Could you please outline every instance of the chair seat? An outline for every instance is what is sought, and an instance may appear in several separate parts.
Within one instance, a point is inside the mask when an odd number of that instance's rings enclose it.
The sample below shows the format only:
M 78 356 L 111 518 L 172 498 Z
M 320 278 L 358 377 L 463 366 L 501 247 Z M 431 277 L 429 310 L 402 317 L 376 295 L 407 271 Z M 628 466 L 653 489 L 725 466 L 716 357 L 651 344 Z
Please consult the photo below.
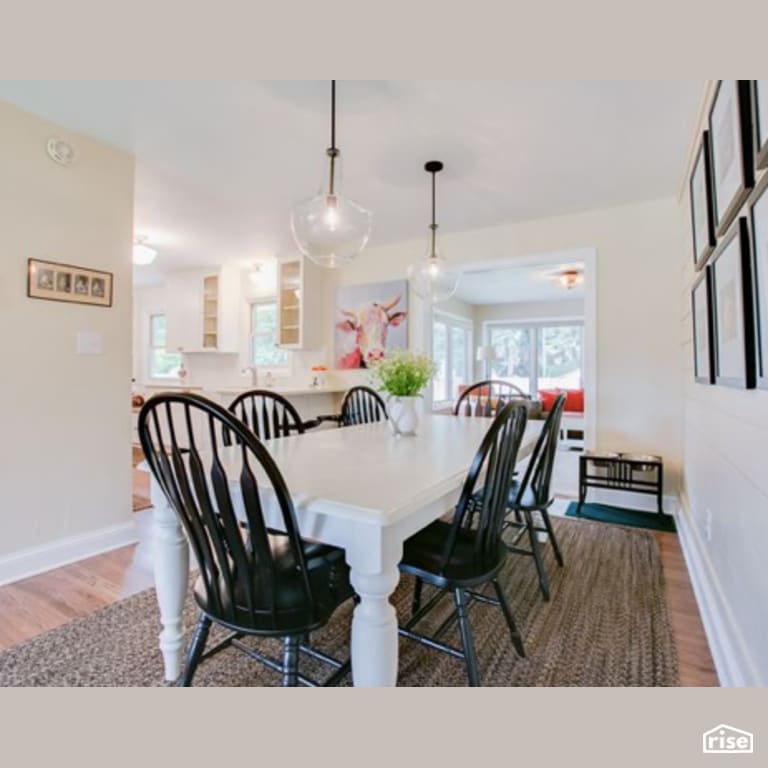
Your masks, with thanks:
M 520 482 L 514 481 L 510 488 L 508 499 L 508 504 L 510 508 L 515 508 L 536 510 L 542 507 L 536 501 L 535 496 L 530 488 L 525 490 L 519 504 L 517 498 L 519 492 Z M 482 498 L 483 490 L 473 493 L 473 501 L 478 505 L 482 503 Z
M 219 611 L 214 600 L 210 600 L 205 590 L 202 577 L 198 578 L 194 586 L 194 596 L 201 610 L 215 620 L 233 629 L 283 636 L 293 633 L 310 631 L 324 624 L 339 605 L 354 594 L 349 579 L 349 568 L 344 559 L 344 550 L 316 542 L 304 542 L 304 553 L 313 601 L 308 602 L 301 572 L 290 549 L 287 536 L 271 535 L 270 541 L 276 573 L 274 583 L 255 584 L 258 603 L 251 608 L 248 604 L 247 595 L 241 585 L 235 585 L 233 605 L 223 605 Z M 271 602 L 274 598 L 274 612 Z
M 399 567 L 401 571 L 411 574 L 431 584 L 451 589 L 458 587 L 470 587 L 489 580 L 501 567 L 507 554 L 504 544 L 500 541 L 496 553 L 490 558 L 479 559 L 476 553 L 476 531 L 463 529 L 459 531 L 455 548 L 448 566 L 441 570 L 446 545 L 452 525 L 439 519 L 415 534 L 404 542 L 404 555 Z

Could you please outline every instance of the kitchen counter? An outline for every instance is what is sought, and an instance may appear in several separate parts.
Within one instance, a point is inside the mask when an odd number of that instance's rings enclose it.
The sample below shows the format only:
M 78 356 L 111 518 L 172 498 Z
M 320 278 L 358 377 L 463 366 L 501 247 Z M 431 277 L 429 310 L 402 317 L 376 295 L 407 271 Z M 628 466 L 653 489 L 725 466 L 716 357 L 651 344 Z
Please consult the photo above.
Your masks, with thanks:
M 236 395 L 254 389 L 262 389 L 286 396 L 334 394 L 346 391 L 347 387 L 320 387 L 280 386 L 266 386 L 256 385 L 251 387 L 227 388 L 212 388 L 208 390 L 223 394 L 227 394 Z

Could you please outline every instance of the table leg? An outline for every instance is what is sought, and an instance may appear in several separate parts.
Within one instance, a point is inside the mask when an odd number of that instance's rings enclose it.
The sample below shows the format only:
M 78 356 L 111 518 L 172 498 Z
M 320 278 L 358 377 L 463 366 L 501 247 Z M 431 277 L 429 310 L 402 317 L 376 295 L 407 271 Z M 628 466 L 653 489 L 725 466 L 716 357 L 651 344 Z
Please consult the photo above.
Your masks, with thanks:
M 580 457 L 579 470 L 579 498 L 576 513 L 576 515 L 581 515 L 582 508 L 586 497 L 586 486 L 585 475 L 586 463 L 584 457 Z
M 387 552 L 383 547 L 379 552 L 373 552 L 358 538 L 355 548 L 347 549 L 347 557 L 351 570 L 351 582 L 360 600 L 353 613 L 351 640 L 351 652 L 353 685 L 360 687 L 396 686 L 398 667 L 398 626 L 396 612 L 389 600 L 399 581 L 398 563 L 402 555 L 402 547 L 395 547 L 396 551 Z
M 180 676 L 183 651 L 183 637 L 182 614 L 189 579 L 189 551 L 187 541 L 176 515 L 153 477 L 151 483 L 151 497 L 153 505 L 153 555 L 155 584 L 162 628 L 159 638 L 159 646 L 163 656 L 166 681 L 174 681 Z
M 657 475 L 657 505 L 659 514 L 664 514 L 663 505 L 663 470 L 662 465 L 659 465 Z

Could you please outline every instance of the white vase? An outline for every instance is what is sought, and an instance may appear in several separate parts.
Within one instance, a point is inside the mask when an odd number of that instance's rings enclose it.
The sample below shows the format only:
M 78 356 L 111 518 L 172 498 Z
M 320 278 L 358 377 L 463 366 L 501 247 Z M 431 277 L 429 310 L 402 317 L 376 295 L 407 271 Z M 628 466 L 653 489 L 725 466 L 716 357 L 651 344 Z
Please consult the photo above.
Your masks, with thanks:
M 393 431 L 396 436 L 412 436 L 416 435 L 418 424 L 418 415 L 416 409 L 416 404 L 417 396 L 408 396 L 402 397 L 390 395 L 387 400 L 388 420 Z

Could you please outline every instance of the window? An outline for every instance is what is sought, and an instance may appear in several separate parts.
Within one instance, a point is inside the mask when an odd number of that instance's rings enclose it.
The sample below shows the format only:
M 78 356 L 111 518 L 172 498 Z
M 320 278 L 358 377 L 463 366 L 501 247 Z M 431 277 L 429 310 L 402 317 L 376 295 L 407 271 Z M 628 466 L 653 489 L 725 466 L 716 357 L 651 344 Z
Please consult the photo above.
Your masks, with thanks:
M 572 322 L 567 323 L 509 324 L 487 324 L 485 330 L 486 342 L 494 347 L 498 358 L 489 365 L 491 376 L 513 383 L 526 393 L 534 395 L 541 389 L 580 389 L 583 385 L 583 323 Z
M 472 356 L 472 324 L 468 321 L 456 317 L 435 313 L 433 324 L 433 358 L 437 365 L 437 370 L 433 383 L 433 400 L 435 404 L 443 404 L 454 401 L 458 395 L 459 386 L 468 384 L 471 380 L 472 370 L 471 366 Z
M 277 306 L 275 302 L 259 302 L 251 304 L 250 344 L 250 361 L 253 366 L 283 367 L 288 365 L 288 352 L 277 346 Z
M 525 327 L 489 326 L 488 343 L 493 346 L 499 359 L 492 362 L 491 368 L 492 378 L 502 379 L 518 386 L 523 392 L 528 393 L 534 391 L 534 369 L 532 358 L 532 351 L 534 347 L 534 329 Z
M 182 361 L 181 353 L 170 353 L 166 351 L 167 335 L 167 326 L 165 314 L 150 315 L 149 364 L 149 378 L 177 378 L 177 373 Z

